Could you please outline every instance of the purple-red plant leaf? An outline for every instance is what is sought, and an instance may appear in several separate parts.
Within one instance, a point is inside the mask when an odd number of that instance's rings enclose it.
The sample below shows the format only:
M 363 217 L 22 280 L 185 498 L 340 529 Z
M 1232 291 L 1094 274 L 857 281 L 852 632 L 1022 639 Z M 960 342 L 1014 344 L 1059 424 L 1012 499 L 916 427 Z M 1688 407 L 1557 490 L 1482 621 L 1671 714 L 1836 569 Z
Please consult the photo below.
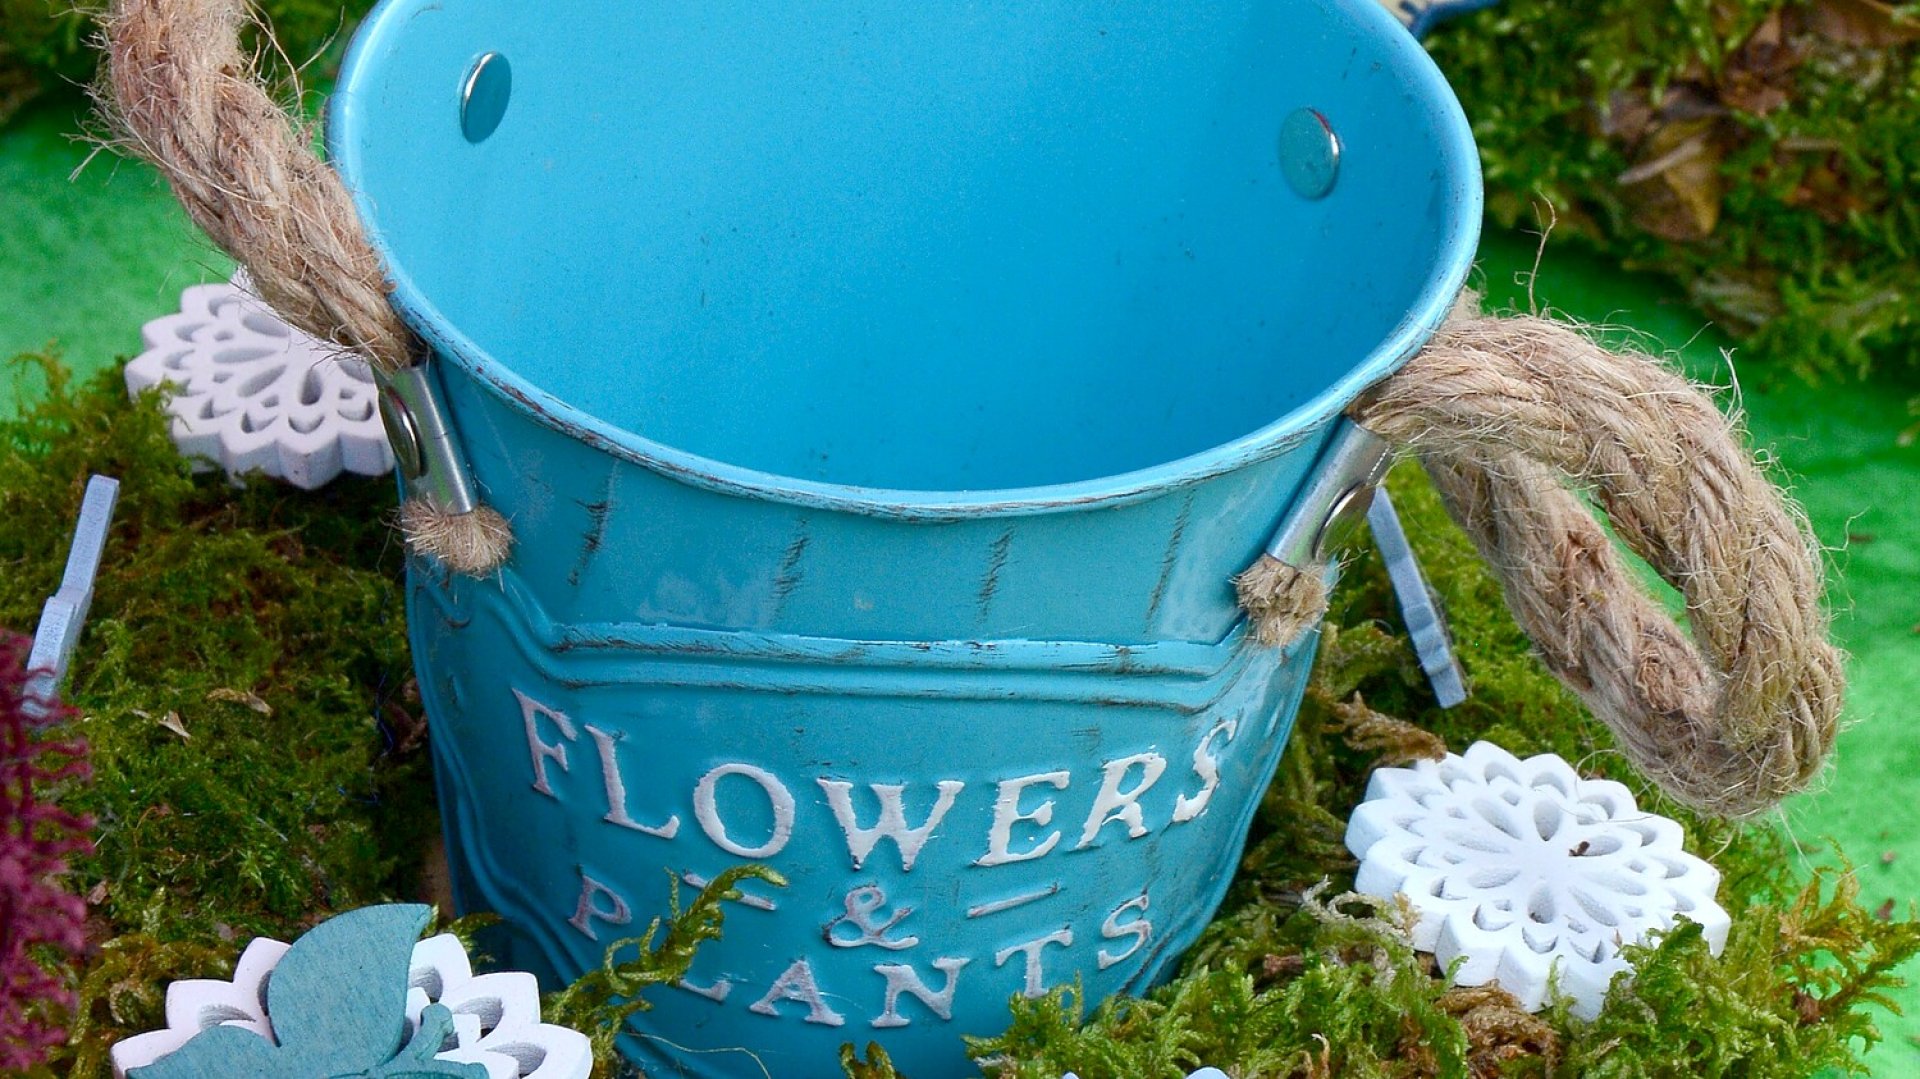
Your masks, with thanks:
M 65 1042 L 65 1032 L 53 1025 L 52 1012 L 72 1007 L 72 994 L 61 963 L 73 961 L 84 947 L 85 902 L 61 887 L 71 856 L 88 849 L 91 821 L 40 798 L 49 785 L 83 781 L 90 775 L 84 741 L 49 736 L 73 717 L 72 709 L 34 695 L 25 665 L 31 645 L 25 637 L 0 632 L 0 1074 L 21 1072 L 43 1061 L 46 1050 Z

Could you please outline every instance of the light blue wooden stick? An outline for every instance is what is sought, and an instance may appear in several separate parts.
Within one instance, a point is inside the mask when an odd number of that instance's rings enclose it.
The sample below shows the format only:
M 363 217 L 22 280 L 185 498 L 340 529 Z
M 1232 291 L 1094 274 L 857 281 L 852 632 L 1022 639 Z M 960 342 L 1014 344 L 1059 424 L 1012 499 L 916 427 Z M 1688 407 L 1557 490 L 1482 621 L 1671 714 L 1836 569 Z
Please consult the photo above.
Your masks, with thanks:
M 93 590 L 118 497 L 119 483 L 113 478 L 97 475 L 90 479 L 59 591 L 45 602 L 28 663 L 29 670 L 35 672 L 27 688 L 29 699 L 51 700 L 64 679 L 93 599 Z
M 1450 708 L 1464 701 L 1466 696 L 1463 674 L 1454 655 L 1443 615 L 1436 605 L 1384 485 L 1375 491 L 1367 516 L 1376 546 L 1380 550 L 1417 656 L 1442 707 Z

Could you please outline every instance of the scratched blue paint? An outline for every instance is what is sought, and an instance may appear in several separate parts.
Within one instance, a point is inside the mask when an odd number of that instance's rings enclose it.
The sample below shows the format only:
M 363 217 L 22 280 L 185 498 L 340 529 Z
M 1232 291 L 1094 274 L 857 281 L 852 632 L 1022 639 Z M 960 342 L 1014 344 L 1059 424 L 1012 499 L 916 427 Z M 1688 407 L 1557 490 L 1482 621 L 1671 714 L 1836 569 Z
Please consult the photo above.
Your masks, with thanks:
M 1143 987 L 1165 974 L 1219 901 L 1302 692 L 1314 642 L 1278 654 L 1245 641 L 1228 579 L 1258 553 L 1324 449 L 1339 410 L 1419 348 L 1465 281 L 1481 211 L 1476 158 L 1459 108 L 1420 48 L 1371 0 L 1236 0 L 1225 4 L 877 3 L 547 4 L 386 0 L 359 32 L 332 107 L 330 148 L 392 273 L 401 310 L 434 348 L 438 386 L 480 489 L 514 523 L 516 551 L 500 575 L 478 582 L 411 565 L 410 616 L 460 901 L 508 916 L 508 964 L 568 978 L 666 906 L 671 878 L 762 859 L 792 881 L 737 908 L 684 987 L 659 990 L 627 1051 L 659 1073 L 803 1075 L 849 1041 L 879 1040 L 909 1074 L 963 1073 L 961 1034 L 1000 1030 L 1011 993 L 1081 978 L 1092 997 Z M 1304 200 L 1285 182 L 1277 132 L 1297 108 L 1319 110 L 1340 136 L 1339 174 L 1326 198 Z M 512 63 L 511 98 L 485 141 L 469 142 L 459 122 L 461 80 L 488 51 Z M 939 815 L 909 871 L 901 841 L 857 842 L 896 786 L 906 829 Z

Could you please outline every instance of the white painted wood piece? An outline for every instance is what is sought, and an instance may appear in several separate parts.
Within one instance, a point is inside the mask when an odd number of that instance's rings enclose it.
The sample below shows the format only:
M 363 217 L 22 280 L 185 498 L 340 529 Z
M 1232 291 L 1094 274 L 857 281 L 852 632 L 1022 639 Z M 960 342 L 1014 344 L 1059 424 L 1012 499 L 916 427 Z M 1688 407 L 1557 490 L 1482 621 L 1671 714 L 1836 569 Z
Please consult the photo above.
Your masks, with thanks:
M 93 600 L 94 588 L 117 501 L 120 483 L 114 479 L 96 474 L 89 481 L 59 590 L 44 605 L 27 664 L 32 675 L 27 686 L 28 697 L 52 701 L 64 679 Z
M 145 350 L 129 363 L 124 374 L 131 395 L 165 383 L 173 388 L 168 405 L 174 441 L 184 455 L 233 475 L 258 471 L 305 489 L 319 488 L 344 471 L 373 477 L 393 470 L 393 459 L 378 412 L 378 392 L 367 364 L 286 324 L 253 294 L 243 273 L 229 283 L 192 286 L 184 291 L 179 312 L 147 323 L 142 331 Z
M 1724 947 L 1731 919 L 1715 900 L 1719 871 L 1683 849 L 1679 823 L 1638 809 L 1630 791 L 1617 782 L 1583 779 L 1561 758 L 1546 754 L 1523 760 L 1488 742 L 1478 742 L 1461 755 L 1376 772 L 1345 833 L 1347 846 L 1361 861 L 1356 888 L 1382 898 L 1404 893 L 1418 913 L 1413 944 L 1434 954 L 1443 967 L 1461 958 L 1454 984 L 1474 987 L 1497 982 L 1530 1009 L 1544 1007 L 1551 978 L 1583 1019 L 1597 1015 L 1613 977 L 1628 970 L 1619 949 L 1672 927 L 1681 915 L 1699 924 L 1714 955 Z
M 1375 491 L 1367 515 L 1374 541 L 1381 555 L 1417 657 L 1441 708 L 1453 708 L 1467 699 L 1464 675 L 1453 650 L 1451 637 L 1444 614 L 1429 587 L 1384 484 Z
M 574 1030 L 540 1022 L 540 994 L 535 976 L 520 971 L 473 975 L 466 951 L 452 934 L 442 934 L 419 942 L 413 949 L 407 999 L 408 1036 L 417 1028 L 423 1010 L 431 1004 L 444 1004 L 454 1015 L 456 1047 L 436 1055 L 438 1059 L 484 1066 L 490 1079 L 588 1079 L 594 1059 L 586 1036 Z M 274 1035 L 265 1003 L 267 979 L 290 945 L 262 938 L 252 941 L 237 962 L 233 980 L 182 980 L 170 984 L 166 997 L 167 1028 L 125 1039 L 112 1047 L 111 1056 L 115 1079 L 125 1079 L 128 1071 L 152 1063 L 177 1050 L 199 1032 L 220 1024 L 238 1025 L 271 1039 Z

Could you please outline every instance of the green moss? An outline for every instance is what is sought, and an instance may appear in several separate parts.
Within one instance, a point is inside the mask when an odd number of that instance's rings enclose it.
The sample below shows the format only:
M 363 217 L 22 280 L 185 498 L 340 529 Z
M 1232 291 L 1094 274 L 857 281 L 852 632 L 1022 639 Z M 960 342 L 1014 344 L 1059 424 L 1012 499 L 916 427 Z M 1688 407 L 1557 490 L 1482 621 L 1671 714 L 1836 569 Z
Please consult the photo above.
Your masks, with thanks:
M 652 920 L 642 934 L 615 942 L 606 951 L 600 968 L 588 971 L 565 989 L 548 996 L 543 1005 L 543 1020 L 588 1034 L 595 1056 L 594 1079 L 610 1079 L 622 1070 L 616 1044 L 631 1017 L 650 1006 L 642 994 L 651 987 L 676 983 L 688 973 L 700 945 L 721 935 L 726 903 L 740 900 L 739 882 L 752 878 L 783 888 L 787 881 L 772 870 L 751 864 L 732 867 L 707 884 L 684 910 L 679 905 L 679 880 L 673 877 L 669 912 Z
M 1557 213 L 1556 238 L 1575 237 L 1635 266 L 1672 275 L 1694 302 L 1752 341 L 1744 354 L 1810 375 L 1863 372 L 1876 361 L 1912 369 L 1920 350 L 1915 284 L 1920 277 L 1920 66 L 1920 7 L 1858 0 L 1504 0 L 1498 7 L 1443 29 L 1431 41 L 1432 52 L 1458 91 L 1483 153 L 1490 216 L 1505 226 L 1541 224 L 1543 205 Z
M 1617 981 L 1597 1019 L 1581 1023 L 1559 1002 L 1539 1018 L 1525 1015 L 1498 990 L 1447 989 L 1426 956 L 1413 952 L 1394 911 L 1355 913 L 1307 894 L 1289 916 L 1280 904 L 1249 907 L 1217 924 L 1179 979 L 1143 1000 L 1111 1000 L 1086 1018 L 1072 991 L 1057 991 L 1037 1001 L 1016 1001 L 1014 1025 L 1003 1035 L 975 1043 L 991 1074 L 1008 1079 L 1054 1079 L 1068 1068 L 1083 1079 L 1176 1079 L 1205 1064 L 1237 1076 L 1390 1079 L 1418 1076 L 1534 1076 L 1558 1079 L 1659 1079 L 1707 1076 L 1806 1078 L 1825 1068 L 1862 1075 L 1857 1050 L 1876 1037 L 1861 1005 L 1888 984 L 1886 970 L 1915 951 L 1915 927 L 1884 922 L 1860 908 L 1850 878 L 1818 876 L 1787 905 L 1752 904 L 1738 914 L 1722 957 L 1711 957 L 1698 925 L 1686 922 L 1650 944 L 1626 949 L 1635 976 Z
M 90 82 L 99 57 L 93 43 L 98 31 L 92 12 L 101 4 L 68 0 L 0 0 L 0 124 L 26 102 L 42 93 Z M 279 46 L 270 52 L 270 71 L 283 77 L 299 67 L 309 75 L 328 72 L 339 60 L 356 21 L 373 5 L 374 0 L 260 0 L 257 5 Z
M 113 1042 L 126 1035 L 164 1027 L 164 990 L 171 981 L 188 978 L 231 978 L 236 957 L 230 944 L 162 940 L 152 932 L 133 932 L 107 940 L 91 960 L 80 981 L 81 1008 L 68 1027 L 70 1042 L 66 1055 L 54 1058 L 58 1069 L 46 1069 L 45 1073 L 84 1077 L 111 1075 L 108 1052 Z
M 260 482 L 236 489 L 219 476 L 192 477 L 173 448 L 157 399 L 129 403 L 117 370 L 76 388 L 48 357 L 15 360 L 13 375 L 39 387 L 21 418 L 0 423 L 0 624 L 28 630 L 57 584 L 86 478 L 95 471 L 120 478 L 122 496 L 86 635 L 67 692 L 93 754 L 95 782 L 68 801 L 96 818 L 96 847 L 76 868 L 94 910 L 96 940 L 142 933 L 102 956 L 118 973 L 87 972 L 79 1059 L 97 1059 L 102 1040 L 159 1024 L 157 989 L 127 989 L 142 978 L 211 973 L 187 968 L 256 934 L 286 939 L 330 913 L 415 892 L 420 854 L 434 826 L 428 769 L 416 737 L 406 753 L 390 751 L 424 723 L 406 692 L 410 677 L 398 581 L 400 553 L 385 524 L 393 493 L 384 481 L 344 481 L 314 495 Z
M 1850 874 L 1819 873 L 1786 903 L 1753 899 L 1738 909 L 1724 954 L 1712 958 L 1697 925 L 1685 925 L 1648 946 L 1627 949 L 1636 977 L 1616 983 L 1602 1013 L 1592 1025 L 1576 1025 L 1556 1075 L 1617 1079 L 1711 1075 L 1803 1077 L 1827 1068 L 1863 1075 L 1854 1048 L 1878 1038 L 1863 1006 L 1890 984 L 1886 972 L 1914 952 L 1915 925 L 1883 921 L 1858 905 L 1858 888 Z
M 1184 1075 L 1201 1066 L 1220 1067 L 1237 1076 L 1323 1075 L 1369 1079 L 1408 1075 L 1464 1075 L 1471 1046 L 1463 1028 L 1446 1007 L 1444 984 L 1426 975 L 1392 909 L 1385 918 L 1352 899 L 1328 906 L 1309 892 L 1291 917 L 1273 918 L 1276 908 L 1267 907 L 1259 920 L 1267 941 L 1299 961 L 1279 983 L 1265 973 L 1265 958 L 1251 969 L 1193 963 L 1183 977 L 1145 1000 L 1107 1001 L 1086 1020 L 1076 991 L 1058 990 L 1039 1000 L 1016 1003 L 1013 1026 L 1002 1036 L 975 1043 L 981 1055 L 1008 1059 L 994 1074 L 1010 1079 L 1055 1079 L 1066 1069 L 1085 1079 L 1135 1079 Z

